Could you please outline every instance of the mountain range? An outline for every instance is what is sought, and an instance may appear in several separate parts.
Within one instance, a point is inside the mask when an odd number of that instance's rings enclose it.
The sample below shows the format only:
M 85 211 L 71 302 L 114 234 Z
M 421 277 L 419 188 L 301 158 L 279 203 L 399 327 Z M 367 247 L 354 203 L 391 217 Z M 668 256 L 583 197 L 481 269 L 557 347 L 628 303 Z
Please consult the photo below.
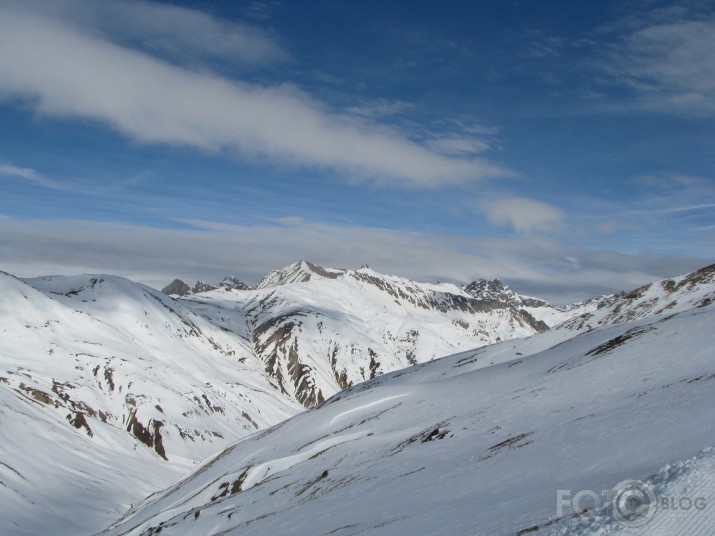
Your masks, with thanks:
M 607 477 L 630 470 L 645 476 L 669 461 L 699 455 L 681 445 L 712 446 L 712 429 L 699 417 L 712 401 L 705 387 L 713 342 L 708 330 L 715 290 L 715 266 L 628 292 L 563 307 L 520 295 L 499 281 L 476 281 L 464 286 L 421 283 L 363 268 L 356 270 L 324 268 L 302 261 L 267 274 L 252 290 L 232 276 L 217 285 L 172 283 L 162 292 L 112 275 L 60 276 L 24 279 L 0 272 L 0 414 L 3 424 L 0 434 L 0 531 L 4 534 L 92 534 L 114 523 L 111 534 L 214 534 L 220 530 L 269 535 L 286 526 L 306 527 L 302 534 L 354 534 L 366 532 L 406 533 L 425 520 L 428 534 L 439 529 L 421 514 L 438 489 L 446 518 L 455 520 L 456 534 L 476 520 L 462 512 L 468 500 L 487 505 L 488 493 L 467 480 L 497 482 L 499 471 L 530 465 L 513 453 L 538 439 L 538 446 L 523 450 L 544 463 L 549 452 L 598 452 L 579 441 L 616 414 L 615 437 L 634 423 L 625 412 L 637 386 L 653 400 L 674 395 L 673 419 L 697 407 L 697 417 L 679 425 L 680 440 L 649 453 L 641 464 L 616 463 Z M 484 518 L 485 527 L 503 525 L 505 535 L 550 521 L 546 502 L 534 499 L 506 524 L 506 510 Z M 555 475 L 591 485 L 603 464 L 580 470 L 573 461 Z M 695 406 L 678 405 L 693 383 Z M 397 497 L 401 488 L 413 491 L 383 506 L 379 496 Z M 607 405 L 598 401 L 610 385 L 615 396 Z M 502 499 L 518 491 L 513 483 L 501 487 Z M 141 507 L 133 504 L 167 486 Z M 578 418 L 592 404 L 594 416 Z M 339 509 L 352 496 L 355 508 Z M 560 451 L 555 442 L 572 438 Z M 661 387 L 672 380 L 677 389 Z

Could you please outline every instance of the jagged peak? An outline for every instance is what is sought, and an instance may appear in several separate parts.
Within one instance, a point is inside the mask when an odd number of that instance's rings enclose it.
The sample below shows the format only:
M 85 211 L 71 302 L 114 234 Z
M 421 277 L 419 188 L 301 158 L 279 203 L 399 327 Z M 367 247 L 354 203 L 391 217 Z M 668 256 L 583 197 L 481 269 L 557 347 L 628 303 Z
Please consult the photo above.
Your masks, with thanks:
M 485 279 L 478 279 L 464 286 L 463 290 L 475 298 L 482 300 L 493 300 L 502 301 L 510 303 L 515 301 L 520 302 L 520 296 L 508 286 L 498 279 L 489 280 Z
M 193 294 L 208 292 L 219 288 L 214 285 L 198 280 L 194 286 L 191 290 Z
M 237 277 L 232 275 L 228 275 L 218 284 L 209 283 L 201 280 L 197 280 L 193 287 L 190 286 L 181 279 L 175 279 L 161 290 L 164 294 L 175 296 L 186 296 L 201 293 L 208 292 L 222 288 L 226 290 L 246 290 L 250 288 L 249 286 Z
M 228 275 L 219 283 L 219 287 L 224 288 L 227 290 L 248 290 L 250 287 L 240 279 L 237 277 L 232 275 Z

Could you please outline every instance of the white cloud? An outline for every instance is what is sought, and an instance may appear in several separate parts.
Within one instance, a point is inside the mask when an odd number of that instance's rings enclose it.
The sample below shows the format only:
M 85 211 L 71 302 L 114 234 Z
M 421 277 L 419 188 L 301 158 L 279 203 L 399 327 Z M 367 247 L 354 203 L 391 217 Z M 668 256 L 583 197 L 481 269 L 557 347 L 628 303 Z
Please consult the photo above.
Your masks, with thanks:
M 363 102 L 359 105 L 350 107 L 347 111 L 351 114 L 368 118 L 382 118 L 395 115 L 399 115 L 414 109 L 414 105 L 407 102 L 396 100 L 379 99 L 375 101 L 369 101 Z
M 478 154 L 490 151 L 492 148 L 490 144 L 480 139 L 466 136 L 453 136 L 435 139 L 428 142 L 428 146 L 435 151 L 447 155 L 461 155 Z
M 520 197 L 513 197 L 505 199 L 483 203 L 482 208 L 490 222 L 496 225 L 510 225 L 518 232 L 530 233 L 535 230 L 546 230 L 561 222 L 564 216 L 561 210 L 551 205 L 542 202 Z
M 509 174 L 507 170 L 484 159 L 442 155 L 409 139 L 404 133 L 363 119 L 331 112 L 322 104 L 291 85 L 265 86 L 240 82 L 174 65 L 147 54 L 109 41 L 102 34 L 79 28 L 60 17 L 50 18 L 40 14 L 0 8 L 0 98 L 22 98 L 42 115 L 95 119 L 140 142 L 189 145 L 206 151 L 235 153 L 245 158 L 268 160 L 278 165 L 311 166 L 332 170 L 346 176 L 402 186 L 427 187 L 461 183 Z M 143 17 L 143 10 L 157 7 L 141 2 L 129 2 L 129 6 Z M 192 44 L 199 48 L 211 49 L 212 42 Z M 180 38 L 178 47 L 186 45 L 186 39 Z
M 24 277 L 62 273 L 114 273 L 160 288 L 177 276 L 191 282 L 197 279 L 217 281 L 227 274 L 234 274 L 249 282 L 256 282 L 264 273 L 302 258 L 327 266 L 355 268 L 365 263 L 379 271 L 401 275 L 424 281 L 449 281 L 464 283 L 476 278 L 500 278 L 521 292 L 564 303 L 611 291 L 634 288 L 648 281 L 676 275 L 707 264 L 706 260 L 689 258 L 681 254 L 669 256 L 641 254 L 628 255 L 606 250 L 593 251 L 564 245 L 553 239 L 540 236 L 505 238 L 461 238 L 443 235 L 405 232 L 356 226 L 342 227 L 307 222 L 294 218 L 283 220 L 283 224 L 242 226 L 193 221 L 194 229 L 164 229 L 93 222 L 69 221 L 24 221 L 0 219 L 0 269 Z
M 78 31 L 85 31 L 97 37 L 104 37 L 124 45 L 131 45 L 175 59 L 186 61 L 190 59 L 214 58 L 253 65 L 287 59 L 288 55 L 270 33 L 255 26 L 222 20 L 200 11 L 172 5 L 140 0 L 65 0 L 59 2 L 50 0 L 4 0 L 6 10 L 57 21 Z
M 602 66 L 607 73 L 615 77 L 616 82 L 633 90 L 639 106 L 650 111 L 673 112 L 697 116 L 709 116 L 715 114 L 715 57 L 712 53 L 715 48 L 715 19 L 679 20 L 668 23 L 663 22 L 647 25 L 629 33 L 611 51 L 608 64 Z
M 44 177 L 34 169 L 28 168 L 18 167 L 11 164 L 0 164 L 0 176 L 12 177 L 19 178 L 32 183 L 51 189 L 63 189 L 62 185 L 50 179 Z
M 254 1 L 243 8 L 243 11 L 247 17 L 262 21 L 270 19 L 273 9 L 280 7 L 280 2 L 276 1 L 267 2 L 261 1 Z
M 643 190 L 645 194 L 666 193 L 669 195 L 678 194 L 683 194 L 700 197 L 704 195 L 711 196 L 715 194 L 715 186 L 712 181 L 702 177 L 679 173 L 668 173 L 670 174 L 650 175 L 643 175 L 635 177 L 632 182 Z
M 0 164 L 0 175 L 16 177 L 32 181 L 39 179 L 39 174 L 34 170 L 30 168 L 23 168 L 19 167 L 9 164 Z

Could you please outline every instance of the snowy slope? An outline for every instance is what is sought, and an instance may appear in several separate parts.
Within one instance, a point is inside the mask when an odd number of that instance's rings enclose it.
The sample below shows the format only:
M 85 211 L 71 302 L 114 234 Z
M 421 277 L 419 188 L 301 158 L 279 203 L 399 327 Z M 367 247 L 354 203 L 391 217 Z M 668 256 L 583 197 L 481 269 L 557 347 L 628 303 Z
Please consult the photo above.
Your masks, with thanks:
M 643 479 L 643 482 L 650 486 L 659 500 L 664 501 L 668 508 L 659 507 L 655 510 L 650 521 L 639 527 L 624 527 L 619 524 L 606 505 L 592 515 L 580 516 L 552 524 L 550 532 L 555 536 L 581 536 L 614 534 L 640 536 L 646 534 L 650 536 L 699 535 L 712 534 L 715 526 L 715 479 L 715 448 L 709 447 L 692 457 L 664 465 L 658 472 Z
M 504 361 L 546 359 L 550 347 L 561 349 L 598 336 L 599 330 L 625 321 L 653 322 L 653 318 L 694 308 L 708 312 L 715 293 L 714 267 L 644 287 L 623 296 L 602 298 L 559 309 L 537 299 L 517 295 L 503 284 L 496 295 L 491 281 L 479 293 L 447 284 L 424 284 L 362 268 L 358 271 L 325 269 L 303 261 L 267 275 L 260 289 L 247 290 L 233 278 L 225 285 L 176 300 L 147 287 L 114 276 L 46 277 L 23 281 L 0 272 L 0 534 L 88 534 L 101 529 L 143 497 L 170 484 L 201 461 L 232 442 L 321 403 L 343 388 L 374 378 L 368 385 L 383 389 L 383 374 L 457 351 L 509 340 L 450 360 L 466 358 L 455 370 L 475 373 L 480 366 L 496 372 Z M 411 409 L 394 415 L 409 429 L 429 430 L 424 420 L 442 412 L 439 399 L 468 406 L 483 391 L 507 408 L 506 394 L 521 388 L 498 379 L 505 393 L 495 393 L 490 381 L 456 388 L 464 379 L 432 391 L 427 384 L 441 385 L 454 375 L 436 364 L 412 369 L 405 375 L 420 385 L 414 395 L 398 388 L 396 393 Z M 331 440 L 343 441 L 334 428 L 309 419 L 307 433 L 325 431 L 330 451 L 343 449 Z M 347 409 L 346 426 L 359 429 L 372 414 L 356 406 Z M 554 320 L 586 311 L 584 315 L 530 338 L 545 327 L 534 316 Z M 281 468 L 304 458 L 305 451 L 288 442 Z M 712 345 L 703 326 L 683 348 Z M 589 392 L 591 385 L 584 377 L 582 385 L 561 401 Z M 642 338 L 638 332 L 613 339 L 619 344 Z M 402 371 L 384 376 L 399 384 Z M 680 458 L 665 458 L 649 471 Z M 457 404 L 443 410 L 458 417 Z M 371 399 L 377 411 L 382 411 L 382 402 Z M 361 397 L 359 385 L 348 397 Z M 269 455 L 274 447 L 261 446 Z M 481 398 L 474 403 L 491 405 Z
M 522 355 L 539 339 L 553 340 L 550 332 L 471 351 L 382 376 L 340 393 L 316 409 L 239 442 L 204 463 L 188 477 L 133 510 L 103 535 L 267 534 L 344 535 L 484 534 L 505 535 L 559 532 L 570 535 L 571 514 L 556 517 L 556 490 L 606 490 L 628 478 L 651 478 L 666 466 L 692 465 L 696 475 L 708 475 L 709 461 L 687 462 L 715 444 L 715 364 L 713 360 L 715 307 L 701 301 L 696 307 L 673 314 L 653 316 L 587 332 L 526 358 Z M 691 517 L 692 534 L 708 534 L 712 526 Z M 674 488 L 685 485 L 678 470 L 662 477 Z M 596 518 L 596 528 L 609 529 L 605 522 Z M 712 492 L 711 478 L 700 488 Z M 659 527 L 670 522 L 662 517 Z
M 238 438 L 281 421 L 301 410 L 297 403 L 280 393 L 264 372 L 246 340 L 245 323 L 232 332 L 222 330 L 161 293 L 113 276 L 52 277 L 23 281 L 0 272 L 0 482 L 0 532 L 4 534 L 86 534 L 101 527 L 151 491 L 174 480 L 198 462 Z M 77 502 L 86 505 L 81 515 L 71 506 Z
M 164 486 L 205 458 L 237 439 L 286 419 L 306 406 L 314 406 L 345 387 L 386 372 L 468 348 L 531 334 L 544 327 L 506 303 L 474 299 L 453 285 L 427 285 L 363 269 L 359 271 L 326 269 L 302 261 L 264 277 L 264 288 L 250 291 L 235 278 L 228 278 L 217 287 L 197 284 L 186 299 L 176 300 L 147 287 L 110 275 L 38 278 L 25 281 L 0 273 L 0 393 L 3 398 L 0 456 L 0 533 L 33 535 L 60 526 L 59 534 L 76 534 L 97 530 L 147 493 Z M 79 499 L 91 506 L 83 516 L 76 516 L 69 504 Z M 46 504 L 47 515 L 39 517 L 27 505 Z M 49 482 L 64 486 L 66 493 L 57 493 Z M 28 452 L 26 444 L 45 445 Z M 37 467 L 51 467 L 41 477 Z
M 0 273 L 0 409 L 3 425 L 0 435 L 0 533 L 34 535 L 58 526 L 57 534 L 78 534 L 100 529 L 135 501 L 164 486 L 234 440 L 284 420 L 307 406 L 314 406 L 341 389 L 387 371 L 498 340 L 529 335 L 542 327 L 507 304 L 473 299 L 453 285 L 426 285 L 364 269 L 357 272 L 324 269 L 308 263 L 296 263 L 263 279 L 276 285 L 248 292 L 236 278 L 227 278 L 218 288 L 196 285 L 187 299 L 176 300 L 147 287 L 110 275 L 38 278 L 25 281 Z M 86 514 L 78 517 L 70 505 L 79 500 L 88 505 Z M 37 517 L 33 505 L 46 504 L 46 515 Z

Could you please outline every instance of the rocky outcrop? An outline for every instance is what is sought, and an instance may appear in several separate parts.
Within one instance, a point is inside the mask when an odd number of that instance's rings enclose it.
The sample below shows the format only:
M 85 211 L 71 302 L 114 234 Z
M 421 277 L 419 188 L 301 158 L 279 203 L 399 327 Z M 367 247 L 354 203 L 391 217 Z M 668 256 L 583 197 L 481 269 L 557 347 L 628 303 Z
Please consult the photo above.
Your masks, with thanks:
M 162 292 L 168 295 L 186 296 L 192 293 L 191 287 L 183 281 L 179 279 L 174 279 L 171 283 L 163 288 Z

